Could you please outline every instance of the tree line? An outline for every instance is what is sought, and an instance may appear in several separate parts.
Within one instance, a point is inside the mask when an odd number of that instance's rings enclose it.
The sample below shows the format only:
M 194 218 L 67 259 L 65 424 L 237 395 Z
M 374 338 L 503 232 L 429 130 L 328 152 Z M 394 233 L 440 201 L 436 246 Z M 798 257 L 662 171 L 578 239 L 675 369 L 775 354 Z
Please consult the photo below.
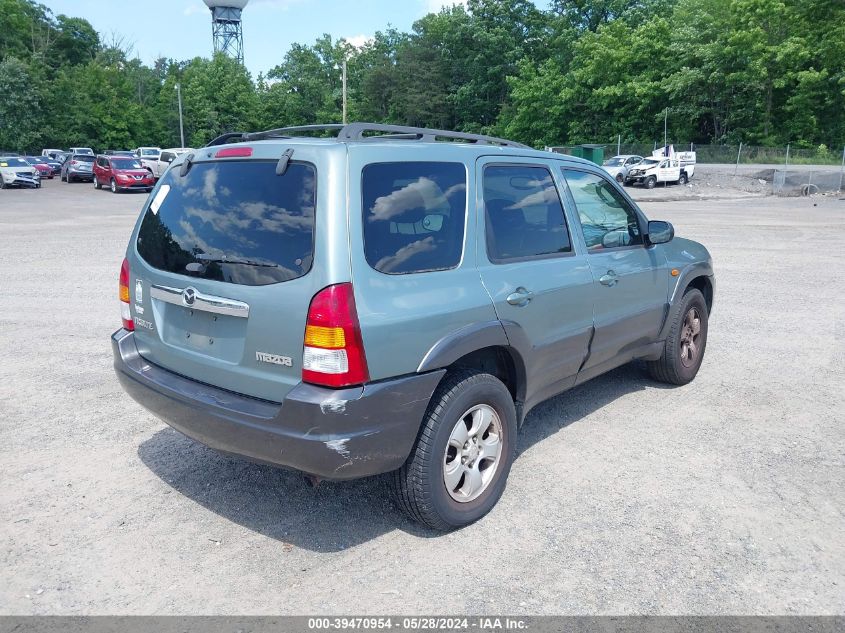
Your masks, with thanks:
M 223 56 L 187 60 L 159 59 L 151 66 L 143 64 L 119 36 L 103 37 L 85 19 L 56 14 L 32 0 L 0 0 L 0 149 L 21 151 L 74 145 L 119 149 L 142 145 L 179 146 L 176 83 L 181 85 L 186 143 L 195 147 L 224 132 L 340 121 L 342 104 L 341 65 L 347 61 L 349 119 L 496 134 L 538 146 L 615 140 L 619 134 L 625 142 L 661 140 L 667 109 L 671 141 L 682 142 L 804 146 L 845 144 L 845 4 L 840 0 L 553 0 L 546 10 L 527 0 L 474 0 L 424 16 L 407 33 L 387 27 L 361 48 L 325 34 L 312 44 L 294 44 L 274 68 L 255 77 L 235 61 Z

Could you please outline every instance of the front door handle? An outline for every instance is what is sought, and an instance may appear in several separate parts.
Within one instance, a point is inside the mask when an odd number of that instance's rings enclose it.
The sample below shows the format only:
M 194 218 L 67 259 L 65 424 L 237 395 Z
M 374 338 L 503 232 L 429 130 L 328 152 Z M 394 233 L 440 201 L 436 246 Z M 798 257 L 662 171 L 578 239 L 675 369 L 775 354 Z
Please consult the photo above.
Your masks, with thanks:
M 513 293 L 507 296 L 506 301 L 511 305 L 522 307 L 527 305 L 533 297 L 533 293 L 525 288 L 523 287 L 518 287 Z
M 606 274 L 602 276 L 599 280 L 601 284 L 611 287 L 618 283 L 618 277 L 616 273 L 612 270 L 608 270 Z

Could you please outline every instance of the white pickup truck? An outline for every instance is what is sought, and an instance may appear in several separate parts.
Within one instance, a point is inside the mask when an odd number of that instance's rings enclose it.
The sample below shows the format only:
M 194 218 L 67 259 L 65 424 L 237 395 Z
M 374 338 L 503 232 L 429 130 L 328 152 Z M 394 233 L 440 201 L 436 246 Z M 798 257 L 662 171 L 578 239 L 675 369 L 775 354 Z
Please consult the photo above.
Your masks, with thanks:
M 147 169 L 154 174 L 157 167 L 157 163 L 161 153 L 161 148 L 155 147 L 140 147 L 133 151 L 134 155 L 138 158 L 143 168 Z
M 650 189 L 655 187 L 659 183 L 678 183 L 685 186 L 693 176 L 696 162 L 696 152 L 676 152 L 671 146 L 667 149 L 656 150 L 651 157 L 645 159 L 630 169 L 624 181 L 625 185 L 641 184 Z

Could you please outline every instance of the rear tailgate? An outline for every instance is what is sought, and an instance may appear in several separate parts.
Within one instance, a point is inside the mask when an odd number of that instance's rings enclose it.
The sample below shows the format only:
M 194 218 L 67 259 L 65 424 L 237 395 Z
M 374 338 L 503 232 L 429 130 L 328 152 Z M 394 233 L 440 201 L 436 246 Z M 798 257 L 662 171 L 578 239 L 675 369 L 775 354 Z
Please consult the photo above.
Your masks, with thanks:
M 308 308 L 312 296 L 328 283 L 324 271 L 312 270 L 319 204 L 326 204 L 316 185 L 321 166 L 317 152 L 297 149 L 284 175 L 276 175 L 276 165 L 284 148 L 257 145 L 252 156 L 216 159 L 217 148 L 198 150 L 189 172 L 183 177 L 178 164 L 168 172 L 151 195 L 129 248 L 131 308 L 139 351 L 147 360 L 184 376 L 234 392 L 278 402 L 301 380 L 303 339 Z

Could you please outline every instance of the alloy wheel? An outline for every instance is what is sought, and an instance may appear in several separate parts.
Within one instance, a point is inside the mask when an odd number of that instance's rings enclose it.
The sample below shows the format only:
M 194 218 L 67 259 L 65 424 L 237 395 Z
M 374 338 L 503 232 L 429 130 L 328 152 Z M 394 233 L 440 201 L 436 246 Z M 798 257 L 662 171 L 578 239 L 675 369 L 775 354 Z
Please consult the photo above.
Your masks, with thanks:
M 494 477 L 501 459 L 503 444 L 502 432 L 503 427 L 499 416 L 493 408 L 485 404 L 479 404 L 466 411 L 457 421 L 450 435 L 444 456 L 443 469 L 444 482 L 449 495 L 456 501 L 463 503 L 475 500 L 487 489 Z
M 682 364 L 686 367 L 690 367 L 694 365 L 697 360 L 700 352 L 701 317 L 697 308 L 691 307 L 685 315 L 681 330 L 680 341 L 680 354 Z

